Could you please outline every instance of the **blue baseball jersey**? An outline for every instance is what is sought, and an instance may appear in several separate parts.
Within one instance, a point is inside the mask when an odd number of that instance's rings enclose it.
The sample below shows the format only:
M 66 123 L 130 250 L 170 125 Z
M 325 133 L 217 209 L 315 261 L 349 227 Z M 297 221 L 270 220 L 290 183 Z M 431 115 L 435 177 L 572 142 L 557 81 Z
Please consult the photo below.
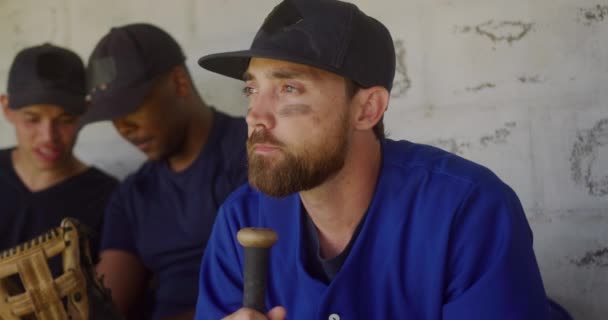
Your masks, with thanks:
M 180 172 L 173 172 L 165 161 L 148 161 L 134 174 L 128 177 L 120 186 L 113 196 L 106 210 L 101 249 L 115 249 L 129 252 L 138 257 L 156 279 L 151 309 L 152 319 L 158 319 L 188 311 L 195 307 L 198 289 L 198 275 L 201 259 L 219 207 L 226 197 L 247 179 L 245 142 L 247 137 L 247 127 L 243 118 L 232 117 L 214 110 L 214 119 L 206 144 L 196 160 L 186 169 Z
M 277 232 L 279 241 L 270 250 L 267 291 L 265 299 L 267 308 L 282 306 L 286 308 L 288 319 L 427 319 L 459 320 L 482 319 L 505 320 L 548 319 L 550 308 L 532 247 L 532 233 L 519 200 L 514 191 L 486 168 L 436 148 L 403 141 L 383 140 L 382 145 L 382 163 L 374 195 L 352 247 L 340 270 L 329 283 L 313 277 L 303 247 L 303 209 L 299 195 L 295 194 L 282 198 L 271 198 L 247 186 L 242 187 L 231 195 L 221 207 L 201 265 L 196 319 L 219 319 L 239 309 L 242 304 L 243 270 L 244 260 L 243 251 L 236 238 L 237 231 L 244 227 L 272 228 Z

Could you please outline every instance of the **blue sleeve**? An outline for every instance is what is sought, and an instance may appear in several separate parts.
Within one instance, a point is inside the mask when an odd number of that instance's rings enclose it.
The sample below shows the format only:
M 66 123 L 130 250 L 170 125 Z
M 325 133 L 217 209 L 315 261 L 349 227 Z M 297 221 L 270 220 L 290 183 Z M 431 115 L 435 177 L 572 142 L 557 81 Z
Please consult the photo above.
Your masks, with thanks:
M 199 281 L 199 293 L 196 310 L 195 320 L 220 319 L 240 309 L 242 305 L 242 288 L 243 284 L 242 271 L 242 259 L 236 239 L 237 227 L 230 224 L 225 206 L 221 207 L 215 222 L 214 227 L 202 260 Z
M 127 214 L 127 201 L 125 184 L 118 187 L 111 197 L 105 210 L 101 237 L 100 252 L 107 249 L 116 249 L 126 251 L 137 255 L 137 250 L 135 246 L 135 242 L 133 236 L 134 232 Z
M 473 188 L 459 210 L 452 224 L 444 306 L 442 312 L 444 320 L 492 319 L 497 320 L 537 320 L 548 319 L 549 306 L 532 246 L 532 233 L 518 198 L 510 188 L 501 183 L 491 183 Z

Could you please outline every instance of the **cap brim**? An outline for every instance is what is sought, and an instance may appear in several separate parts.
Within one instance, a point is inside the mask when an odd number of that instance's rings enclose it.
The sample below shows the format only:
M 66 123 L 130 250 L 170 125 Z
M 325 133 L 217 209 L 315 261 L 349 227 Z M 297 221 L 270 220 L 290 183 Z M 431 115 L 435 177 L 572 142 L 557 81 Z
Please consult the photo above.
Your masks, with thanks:
M 55 105 L 61 108 L 70 114 L 81 115 L 85 109 L 85 101 L 83 95 L 79 94 L 74 94 L 54 89 L 49 89 L 40 91 L 30 90 L 21 93 L 9 93 L 9 105 L 11 109 L 18 109 L 32 105 L 39 104 L 46 104 Z
M 243 81 L 243 76 L 248 67 L 251 58 L 264 58 L 284 61 L 307 65 L 319 68 L 328 71 L 339 74 L 338 70 L 330 66 L 321 64 L 316 61 L 288 53 L 275 50 L 254 49 L 213 54 L 201 57 L 197 62 L 200 66 L 210 71 Z
M 81 124 L 84 125 L 100 121 L 112 120 L 124 116 L 137 110 L 146 97 L 149 93 L 154 83 L 154 78 L 133 87 L 123 89 L 116 93 L 110 95 L 105 92 L 98 93 L 97 96 L 93 96 L 86 111 L 81 118 Z

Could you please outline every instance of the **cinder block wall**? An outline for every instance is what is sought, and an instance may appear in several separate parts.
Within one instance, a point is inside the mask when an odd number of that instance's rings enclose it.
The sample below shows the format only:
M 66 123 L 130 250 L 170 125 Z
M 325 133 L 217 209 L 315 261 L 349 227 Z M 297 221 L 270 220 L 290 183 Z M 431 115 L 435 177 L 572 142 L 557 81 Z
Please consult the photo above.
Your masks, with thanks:
M 354 2 L 371 15 L 383 21 L 392 32 L 397 49 L 398 70 L 392 99 L 386 119 L 390 137 L 432 144 L 488 166 L 513 187 L 520 196 L 535 234 L 535 248 L 547 290 L 552 297 L 567 307 L 577 320 L 606 319 L 608 310 L 608 164 L 608 3 L 584 0 L 459 0 L 359 0 Z M 262 19 L 279 0 L 193 0 L 173 1 L 151 0 L 108 1 L 58 0 L 0 0 L 0 91 L 5 92 L 8 68 L 13 57 L 23 47 L 47 41 L 70 47 L 86 59 L 97 41 L 111 26 L 143 21 L 155 23 L 170 32 L 182 45 L 188 57 L 188 65 L 205 100 L 219 109 L 235 114 L 245 114 L 245 101 L 240 93 L 241 83 L 212 74 L 197 67 L 195 62 L 202 54 L 247 47 Z M 76 151 L 82 159 L 122 177 L 139 165 L 144 157 L 118 137 L 108 122 L 84 127 Z M 0 118 L 0 148 L 15 144 L 12 128 Z

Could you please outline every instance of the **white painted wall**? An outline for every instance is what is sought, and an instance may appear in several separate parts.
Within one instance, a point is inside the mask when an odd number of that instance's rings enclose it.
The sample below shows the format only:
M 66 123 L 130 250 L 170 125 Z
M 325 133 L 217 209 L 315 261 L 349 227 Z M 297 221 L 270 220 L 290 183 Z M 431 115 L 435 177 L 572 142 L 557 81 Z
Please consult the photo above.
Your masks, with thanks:
M 384 22 L 393 33 L 399 56 L 399 68 L 393 97 L 386 119 L 390 137 L 434 144 L 490 167 L 517 191 L 525 207 L 536 237 L 535 246 L 547 290 L 551 296 L 567 307 L 577 319 L 606 319 L 608 315 L 608 43 L 608 3 L 585 0 L 459 0 L 360 0 L 355 2 L 366 12 Z M 166 29 L 182 44 L 195 79 L 206 101 L 231 114 L 244 114 L 245 106 L 238 82 L 212 74 L 197 67 L 196 59 L 204 54 L 247 47 L 265 16 L 279 0 L 128 0 L 87 1 L 81 0 L 0 0 L 0 91 L 6 89 L 6 77 L 12 58 L 23 47 L 47 41 L 70 47 L 86 59 L 96 42 L 111 26 L 143 21 L 154 23 Z M 81 134 L 77 150 L 78 156 L 121 177 L 135 168 L 144 158 L 120 139 L 107 122 L 86 127 Z M 2 119 L 0 123 L 0 148 L 14 144 L 12 128 Z

